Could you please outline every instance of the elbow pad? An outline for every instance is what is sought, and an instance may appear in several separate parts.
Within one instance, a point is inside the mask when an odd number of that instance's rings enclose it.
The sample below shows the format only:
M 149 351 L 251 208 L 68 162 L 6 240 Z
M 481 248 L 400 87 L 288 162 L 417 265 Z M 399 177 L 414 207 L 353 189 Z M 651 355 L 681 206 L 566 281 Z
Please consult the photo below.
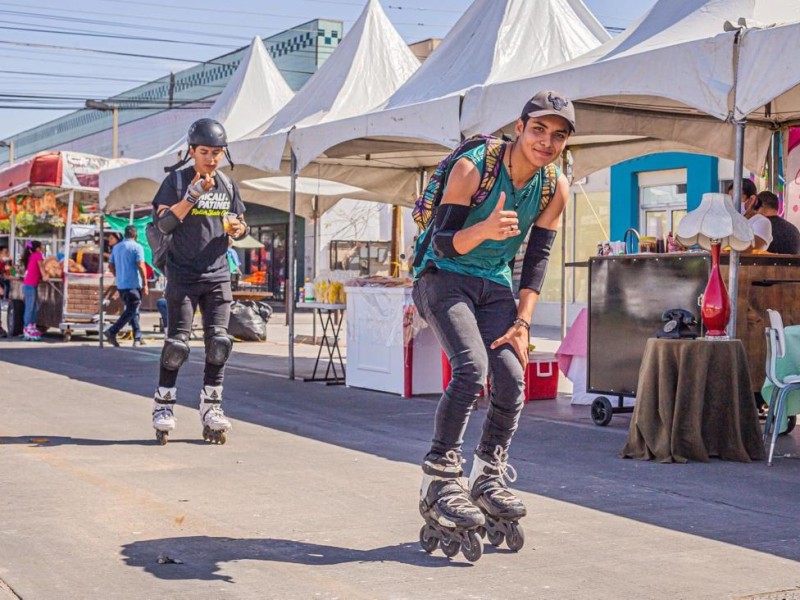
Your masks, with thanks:
M 452 258 L 462 255 L 455 250 L 453 243 L 455 234 L 462 229 L 466 221 L 470 211 L 470 207 L 456 204 L 444 204 L 439 206 L 436 215 L 435 222 L 433 226 L 432 244 L 434 252 L 438 258 Z
M 156 217 L 155 224 L 160 232 L 165 235 L 171 234 L 181 223 L 180 219 L 170 210 L 166 210 L 161 216 Z
M 531 230 L 527 248 L 524 258 L 520 282 L 520 289 L 525 288 L 540 293 L 543 286 L 548 264 L 551 249 L 557 234 L 556 230 L 551 230 L 534 225 Z

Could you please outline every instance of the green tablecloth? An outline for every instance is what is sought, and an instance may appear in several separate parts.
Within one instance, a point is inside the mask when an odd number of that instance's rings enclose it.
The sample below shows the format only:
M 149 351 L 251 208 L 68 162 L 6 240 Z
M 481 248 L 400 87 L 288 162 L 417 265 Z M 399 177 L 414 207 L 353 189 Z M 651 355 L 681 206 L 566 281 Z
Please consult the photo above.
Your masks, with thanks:
M 776 374 L 780 378 L 790 375 L 800 374 L 800 325 L 785 327 L 784 332 L 786 347 L 785 356 L 776 360 Z M 796 390 L 789 393 L 787 400 L 787 410 L 780 425 L 780 432 L 786 431 L 787 416 L 800 414 L 800 390 Z M 769 403 L 774 386 L 766 378 L 760 392 L 763 399 Z

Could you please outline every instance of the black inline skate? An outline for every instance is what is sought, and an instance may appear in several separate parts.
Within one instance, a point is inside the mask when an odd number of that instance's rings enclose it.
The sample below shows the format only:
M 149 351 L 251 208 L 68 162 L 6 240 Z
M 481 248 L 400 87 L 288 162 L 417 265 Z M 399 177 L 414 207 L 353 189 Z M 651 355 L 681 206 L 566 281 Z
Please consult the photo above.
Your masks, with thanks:
M 470 501 L 468 493 L 460 479 L 463 474 L 461 456 L 456 451 L 449 451 L 445 456 L 434 459 L 426 459 L 423 465 L 423 479 L 420 491 L 420 512 L 426 523 L 420 531 L 420 544 L 427 553 L 432 553 L 438 545 L 447 557 L 454 557 L 461 550 L 468 561 L 474 562 L 480 559 L 483 553 L 483 543 L 478 531 L 486 522 L 481 510 Z
M 485 535 L 492 546 L 499 546 L 505 541 L 509 549 L 517 553 L 524 545 L 524 532 L 518 521 L 527 514 L 526 508 L 519 498 L 507 487 L 506 480 L 513 483 L 516 479 L 516 471 L 508 462 L 508 452 L 498 444 L 488 462 L 476 453 L 469 480 L 470 498 L 485 516 L 486 524 L 481 528 L 480 535 Z

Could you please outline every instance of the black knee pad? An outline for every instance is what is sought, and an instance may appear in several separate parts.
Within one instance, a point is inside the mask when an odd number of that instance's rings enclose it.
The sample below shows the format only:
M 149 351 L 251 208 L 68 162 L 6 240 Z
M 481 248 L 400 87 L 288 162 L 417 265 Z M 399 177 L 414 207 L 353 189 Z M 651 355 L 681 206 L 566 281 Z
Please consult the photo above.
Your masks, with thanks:
M 166 369 L 172 371 L 177 371 L 188 358 L 190 350 L 185 334 L 177 334 L 175 338 L 166 338 L 161 355 L 161 365 Z
M 225 328 L 215 327 L 206 331 L 205 337 L 206 357 L 206 362 L 213 365 L 220 366 L 224 365 L 229 358 L 232 348 L 232 341 Z

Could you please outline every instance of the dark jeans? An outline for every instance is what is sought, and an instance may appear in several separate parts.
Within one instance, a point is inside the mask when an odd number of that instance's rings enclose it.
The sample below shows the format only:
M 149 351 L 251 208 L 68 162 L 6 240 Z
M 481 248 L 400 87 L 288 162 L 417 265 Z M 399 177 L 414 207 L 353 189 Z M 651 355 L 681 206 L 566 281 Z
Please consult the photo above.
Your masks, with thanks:
M 452 378 L 438 405 L 435 420 L 434 436 L 428 459 L 443 455 L 451 449 L 460 453 L 464 434 L 472 407 L 482 390 L 488 374 L 491 386 L 491 397 L 481 439 L 476 450 L 483 458 L 491 457 L 497 444 L 507 450 L 518 424 L 519 416 L 524 404 L 524 376 L 522 365 L 509 343 L 493 350 L 488 349 L 492 342 L 503 335 L 512 324 L 517 315 L 517 308 L 510 288 L 481 278 L 457 274 L 442 270 L 428 270 L 414 284 L 413 297 L 416 307 L 432 329 L 450 361 Z
M 142 289 L 120 289 L 119 292 L 121 298 L 125 305 L 124 311 L 115 323 L 107 329 L 109 332 L 115 335 L 119 333 L 124 326 L 130 323 L 135 340 L 140 340 L 142 335 L 139 318 L 139 311 L 142 300 Z
M 177 335 L 188 341 L 190 337 L 194 314 L 198 307 L 201 313 L 205 340 L 209 339 L 216 333 L 227 333 L 230 315 L 230 307 L 232 300 L 231 286 L 229 281 L 217 283 L 198 283 L 191 286 L 180 285 L 170 280 L 165 293 L 167 304 L 167 337 L 175 339 Z M 204 385 L 221 385 L 224 377 L 224 365 L 216 365 L 205 362 Z M 167 370 L 163 366 L 160 368 L 159 387 L 174 387 L 177 380 L 178 371 Z
M 0 281 L 0 288 L 3 292 L 3 297 L 6 301 L 10 299 L 10 280 L 3 278 Z

